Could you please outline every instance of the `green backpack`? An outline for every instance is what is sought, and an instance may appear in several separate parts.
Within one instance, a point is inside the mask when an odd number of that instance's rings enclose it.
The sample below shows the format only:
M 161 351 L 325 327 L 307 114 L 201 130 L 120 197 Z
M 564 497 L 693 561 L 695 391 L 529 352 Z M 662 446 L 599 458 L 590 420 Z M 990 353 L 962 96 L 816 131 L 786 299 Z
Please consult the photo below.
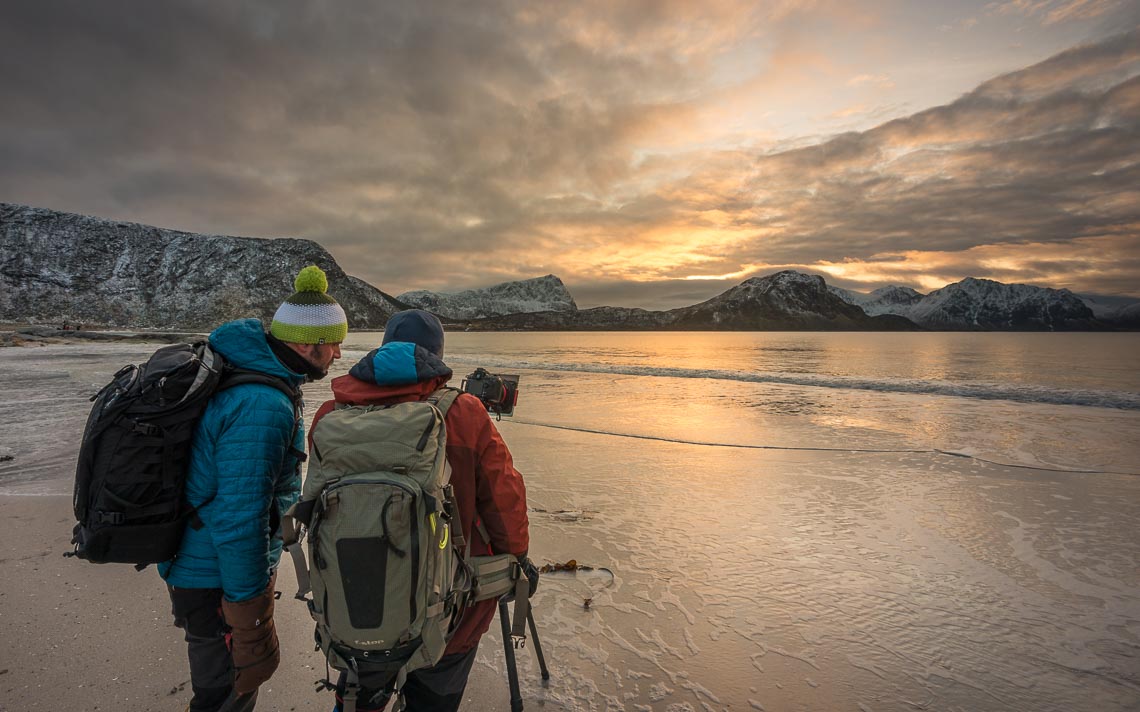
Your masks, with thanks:
M 316 640 L 329 665 L 348 674 L 343 710 L 352 712 L 361 673 L 395 673 L 397 693 L 409 671 L 434 665 L 442 656 L 467 604 L 516 591 L 518 560 L 509 554 L 469 559 L 449 481 L 451 471 L 446 456 L 445 414 L 460 392 L 443 388 L 424 401 L 368 406 L 338 406 L 320 419 L 313 431 L 309 467 L 301 499 L 285 517 L 284 534 L 298 571 L 301 599 L 311 586 L 310 612 L 316 622 Z M 290 518 L 306 526 L 310 567 L 307 574 L 298 536 Z

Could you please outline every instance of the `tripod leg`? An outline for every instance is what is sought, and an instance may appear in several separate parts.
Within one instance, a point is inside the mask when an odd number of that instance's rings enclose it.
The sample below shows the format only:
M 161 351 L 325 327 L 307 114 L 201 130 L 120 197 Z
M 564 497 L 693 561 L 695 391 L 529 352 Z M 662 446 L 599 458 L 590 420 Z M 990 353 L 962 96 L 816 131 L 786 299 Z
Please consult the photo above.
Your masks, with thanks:
M 528 612 L 528 622 L 535 652 L 540 666 L 541 676 L 543 680 L 550 680 L 550 675 L 546 665 L 542 649 L 533 615 L 533 607 Z
M 512 646 L 511 635 L 511 627 L 507 602 L 499 601 L 499 616 L 501 624 L 504 648 L 510 691 L 511 712 L 522 712 L 523 706 L 517 671 L 515 652 Z

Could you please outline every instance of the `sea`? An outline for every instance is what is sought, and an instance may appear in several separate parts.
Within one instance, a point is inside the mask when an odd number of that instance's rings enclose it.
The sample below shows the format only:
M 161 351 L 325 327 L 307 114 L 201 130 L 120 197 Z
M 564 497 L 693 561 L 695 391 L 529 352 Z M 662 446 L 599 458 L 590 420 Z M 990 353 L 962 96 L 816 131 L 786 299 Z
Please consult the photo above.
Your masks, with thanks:
M 527 483 L 534 562 L 547 568 L 534 601 L 534 617 L 550 681 L 541 680 L 533 639 L 516 654 L 526 709 L 624 710 L 1091 711 L 1140 711 L 1140 333 L 813 333 L 765 332 L 447 333 L 446 354 L 457 387 L 476 368 L 520 377 L 516 412 L 495 422 Z M 91 395 L 123 363 L 144 359 L 152 344 L 94 344 L 0 349 L 0 494 L 31 496 L 70 493 L 76 443 Z M 339 375 L 381 342 L 381 333 L 352 332 L 332 375 Z M 481 645 L 475 665 L 507 679 L 497 623 Z M 329 396 L 328 380 L 305 386 L 310 411 Z

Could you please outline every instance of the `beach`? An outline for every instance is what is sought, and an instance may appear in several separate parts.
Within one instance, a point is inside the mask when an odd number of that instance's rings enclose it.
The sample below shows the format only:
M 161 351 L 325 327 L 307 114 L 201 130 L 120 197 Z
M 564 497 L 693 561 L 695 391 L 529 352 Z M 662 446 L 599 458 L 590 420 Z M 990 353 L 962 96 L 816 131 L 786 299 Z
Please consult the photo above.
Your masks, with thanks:
M 526 710 L 805 710 L 1120 711 L 1140 709 L 1140 484 L 1128 466 L 1137 462 L 1140 411 L 1130 409 L 1131 383 L 1111 391 L 1082 382 L 1025 385 L 1024 400 L 954 395 L 954 383 L 933 394 L 916 393 L 911 379 L 856 373 L 878 391 L 785 370 L 765 381 L 724 356 L 762 348 L 793 365 L 829 363 L 828 349 L 856 353 L 851 341 L 808 336 L 711 336 L 707 368 L 663 341 L 651 347 L 669 363 L 694 363 L 693 372 L 628 373 L 651 363 L 644 340 L 578 345 L 546 335 L 454 335 L 449 358 L 459 378 L 476 363 L 523 376 L 519 412 L 497 424 L 527 480 L 533 557 L 538 564 L 574 561 L 591 570 L 543 575 L 534 610 L 552 680 L 543 686 L 532 653 L 521 651 L 519 669 Z M 6 431 L 0 466 L 0 637 L 0 709 L 179 710 L 189 699 L 185 649 L 157 573 L 64 558 L 73 522 L 67 494 L 87 396 L 122 363 L 148 353 L 147 345 L 101 344 L 0 350 Z M 313 690 L 325 671 L 304 605 L 291 598 L 294 575 L 287 564 L 280 569 L 277 617 L 283 652 L 282 667 L 263 689 L 260 709 L 330 710 L 331 694 Z M 505 668 L 496 622 L 480 648 L 463 710 L 508 710 Z M 362 334 L 336 366 L 340 374 L 367 351 L 369 336 Z M 893 337 L 892 350 L 932 348 L 917 335 Z M 310 409 L 327 397 L 328 381 L 305 386 Z M 1093 399 L 1121 405 L 1111 409 L 1066 402 Z
M 6 642 L 0 651 L 0 710 L 184 710 L 190 696 L 186 650 L 181 631 L 173 627 L 167 591 L 152 567 L 139 573 L 128 565 L 95 565 L 62 557 L 70 549 L 71 505 L 67 496 L 15 497 L 0 497 L 0 536 L 4 543 L 0 563 L 6 575 L 0 589 L 0 637 Z M 289 564 L 280 569 L 278 579 L 282 597 L 277 603 L 276 618 L 282 649 L 282 663 L 273 678 L 259 693 L 259 710 L 331 710 L 332 693 L 314 691 L 314 682 L 325 675 L 320 654 L 313 651 L 312 622 L 303 604 L 290 597 L 296 589 L 294 572 Z M 509 709 L 506 681 L 484 667 L 476 669 L 469 690 L 473 709 Z

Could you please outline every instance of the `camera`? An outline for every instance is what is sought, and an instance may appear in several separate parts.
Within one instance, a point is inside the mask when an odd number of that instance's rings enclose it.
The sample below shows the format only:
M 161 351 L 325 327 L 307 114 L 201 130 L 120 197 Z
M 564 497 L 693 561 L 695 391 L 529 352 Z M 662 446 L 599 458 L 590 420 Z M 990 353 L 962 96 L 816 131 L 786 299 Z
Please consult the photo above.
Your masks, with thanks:
M 479 398 L 489 412 L 502 416 L 511 416 L 518 399 L 518 387 L 519 375 L 505 375 L 493 374 L 480 367 L 466 377 L 461 384 L 462 390 Z

